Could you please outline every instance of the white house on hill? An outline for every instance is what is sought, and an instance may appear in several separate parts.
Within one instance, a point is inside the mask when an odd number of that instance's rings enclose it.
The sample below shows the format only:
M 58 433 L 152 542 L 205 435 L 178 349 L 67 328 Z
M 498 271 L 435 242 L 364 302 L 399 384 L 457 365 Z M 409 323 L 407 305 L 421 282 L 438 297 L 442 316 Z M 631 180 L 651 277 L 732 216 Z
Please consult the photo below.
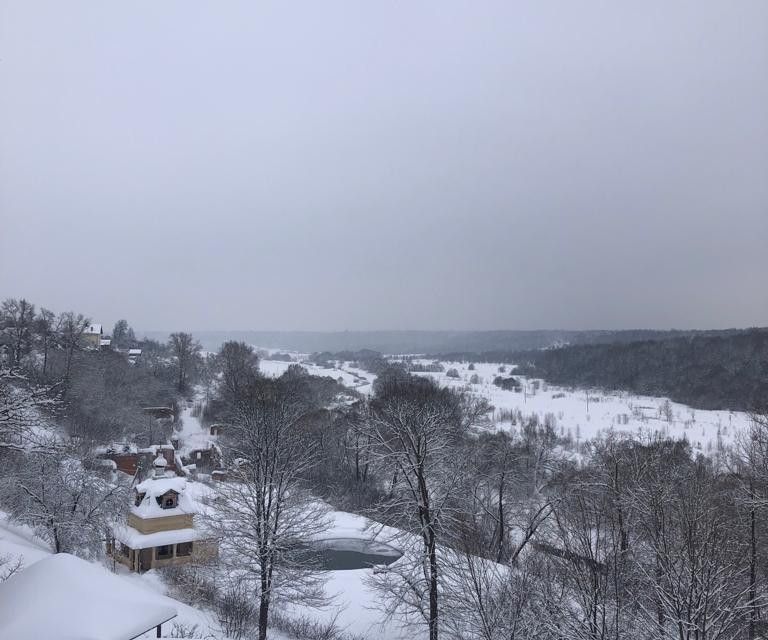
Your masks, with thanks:
M 85 347 L 91 349 L 100 349 L 103 332 L 102 325 L 100 324 L 90 324 L 85 330 L 82 335 L 83 342 Z

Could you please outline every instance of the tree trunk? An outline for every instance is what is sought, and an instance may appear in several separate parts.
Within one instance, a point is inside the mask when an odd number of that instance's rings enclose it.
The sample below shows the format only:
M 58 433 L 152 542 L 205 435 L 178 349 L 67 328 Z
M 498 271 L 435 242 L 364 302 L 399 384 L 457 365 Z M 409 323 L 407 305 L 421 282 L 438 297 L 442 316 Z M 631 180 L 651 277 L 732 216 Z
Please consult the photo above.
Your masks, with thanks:
M 655 566 L 654 572 L 655 574 L 655 582 L 657 593 L 654 595 L 658 628 L 661 637 L 664 635 L 665 619 L 662 602 L 660 597 L 658 594 L 658 590 L 660 590 L 661 586 L 662 575 L 661 562 L 658 551 L 656 551 Z
M 259 621 L 258 640 L 267 640 L 268 616 L 270 601 L 269 588 L 267 574 L 265 570 L 262 570 L 261 577 L 261 585 L 259 609 Z
M 71 345 L 68 350 L 66 365 L 65 379 L 67 383 L 67 387 L 69 384 L 70 377 L 72 358 L 73 360 L 74 345 Z
M 430 573 L 429 596 L 429 640 L 438 640 L 438 565 L 434 532 L 429 530 L 429 553 Z
M 500 563 L 504 561 L 505 541 L 506 534 L 505 525 L 504 498 L 505 480 L 505 473 L 502 472 L 500 477 L 498 503 L 499 532 L 499 536 L 497 554 L 497 562 Z
M 756 538 L 756 518 L 752 480 L 750 478 L 750 495 L 752 502 L 750 509 L 750 576 L 749 599 L 749 616 L 748 639 L 755 640 L 755 636 L 757 615 L 756 592 L 756 569 L 757 561 Z

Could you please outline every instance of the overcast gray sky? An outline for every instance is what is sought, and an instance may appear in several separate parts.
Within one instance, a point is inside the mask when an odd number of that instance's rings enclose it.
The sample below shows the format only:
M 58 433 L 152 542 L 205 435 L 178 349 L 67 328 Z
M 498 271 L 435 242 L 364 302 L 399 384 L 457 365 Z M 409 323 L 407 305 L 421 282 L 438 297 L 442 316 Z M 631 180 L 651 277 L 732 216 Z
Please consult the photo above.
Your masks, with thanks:
M 75 309 L 111 325 L 119 316 L 144 329 L 601 328 L 727 327 L 768 324 L 768 3 L 764 0 L 619 1 L 379 2 L 41 2 L 0 0 L 0 297 L 23 296 L 58 311 Z

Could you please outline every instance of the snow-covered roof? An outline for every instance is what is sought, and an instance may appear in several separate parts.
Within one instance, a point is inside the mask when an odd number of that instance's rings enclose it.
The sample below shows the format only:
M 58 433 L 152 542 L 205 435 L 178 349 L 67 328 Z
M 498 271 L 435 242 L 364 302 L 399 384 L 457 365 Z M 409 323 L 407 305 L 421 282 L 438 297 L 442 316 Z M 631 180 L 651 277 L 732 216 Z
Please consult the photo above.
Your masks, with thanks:
M 141 549 L 194 541 L 198 540 L 201 536 L 199 530 L 192 528 L 186 528 L 164 531 L 148 534 L 143 534 L 134 528 L 124 525 L 118 525 L 113 528 L 113 534 L 116 540 L 125 544 L 132 549 Z
M 96 446 L 93 450 L 95 454 L 122 453 L 136 453 L 137 449 L 136 445 L 132 443 L 110 443 L 112 444 Z
M 129 357 L 130 356 L 136 356 L 141 355 L 142 351 L 142 349 L 134 348 L 128 350 Z
M 167 478 L 150 478 L 136 485 L 136 490 L 141 493 L 145 493 L 154 497 L 160 496 L 172 490 L 180 494 L 184 491 L 186 484 L 186 479 L 178 477 L 171 477 Z
M 16 640 L 62 639 L 73 640 L 130 640 L 177 616 L 177 604 L 170 598 L 151 592 L 107 571 L 102 567 L 68 554 L 61 553 L 49 556 L 0 583 L 0 637 Z
M 102 325 L 100 324 L 90 324 L 84 333 L 89 334 L 101 334 L 102 332 Z
M 111 339 L 107 338 L 102 338 L 100 341 L 100 345 L 103 346 L 111 346 Z
M 136 485 L 135 489 L 137 493 L 145 495 L 139 505 L 132 504 L 130 512 L 142 518 L 153 518 L 184 514 L 193 514 L 197 511 L 193 502 L 184 495 L 186 479 L 178 477 L 168 477 L 164 478 L 151 478 Z M 170 490 L 179 494 L 177 506 L 172 508 L 163 508 L 157 503 L 157 498 L 166 495 Z
M 165 450 L 174 450 L 174 446 L 170 444 L 165 444 L 161 445 L 150 445 L 149 447 L 138 449 L 138 453 L 149 453 L 156 454 L 160 451 Z

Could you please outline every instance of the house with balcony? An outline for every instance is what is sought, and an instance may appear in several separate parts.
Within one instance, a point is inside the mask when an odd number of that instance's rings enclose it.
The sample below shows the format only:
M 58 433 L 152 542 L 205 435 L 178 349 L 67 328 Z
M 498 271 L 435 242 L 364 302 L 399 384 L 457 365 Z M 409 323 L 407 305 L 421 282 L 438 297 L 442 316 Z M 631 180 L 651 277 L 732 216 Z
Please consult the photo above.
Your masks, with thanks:
M 158 567 L 177 565 L 206 560 L 215 557 L 217 550 L 214 542 L 205 538 L 201 531 L 195 526 L 195 503 L 185 495 L 186 482 L 184 478 L 168 475 L 166 468 L 167 463 L 165 457 L 159 456 L 154 460 L 154 476 L 136 485 L 126 524 L 115 526 L 107 545 L 107 552 L 116 561 L 139 573 Z

